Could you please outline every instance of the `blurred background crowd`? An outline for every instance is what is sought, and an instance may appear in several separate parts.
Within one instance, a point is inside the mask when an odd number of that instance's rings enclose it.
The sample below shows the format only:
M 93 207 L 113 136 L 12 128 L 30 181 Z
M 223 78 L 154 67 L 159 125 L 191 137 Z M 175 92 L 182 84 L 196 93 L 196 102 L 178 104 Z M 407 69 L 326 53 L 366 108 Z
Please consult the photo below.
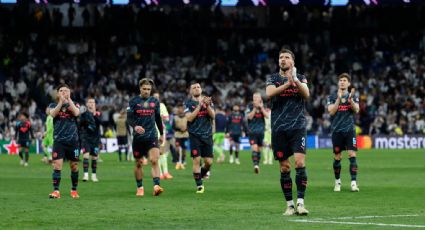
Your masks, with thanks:
M 55 100 L 56 85 L 63 82 L 71 85 L 73 100 L 83 104 L 87 96 L 94 96 L 102 113 L 102 131 L 114 130 L 113 115 L 126 107 L 129 99 L 138 94 L 138 80 L 147 77 L 154 79 L 162 100 L 167 106 L 170 112 L 187 98 L 189 82 L 196 80 L 203 83 L 204 93 L 213 97 L 215 105 L 229 112 L 233 104 L 239 104 L 243 109 L 251 99 L 253 93 L 258 91 L 265 95 L 265 79 L 272 73 L 278 71 L 278 52 L 283 47 L 293 50 L 296 56 L 296 68 L 307 77 L 311 95 L 307 105 L 308 130 L 309 134 L 328 135 L 330 123 L 326 107 L 327 96 L 337 91 L 337 76 L 344 72 L 349 73 L 360 100 L 360 111 L 356 119 L 359 134 L 425 134 L 425 6 L 397 6 L 375 7 L 352 5 L 344 7 L 318 6 L 246 7 L 195 6 L 126 6 L 65 4 L 59 5 L 22 4 L 18 5 L 0 5 L 0 139 L 8 139 L 14 133 L 13 126 L 18 114 L 25 111 L 30 115 L 34 131 L 39 137 L 43 131 L 44 113 L 46 107 Z

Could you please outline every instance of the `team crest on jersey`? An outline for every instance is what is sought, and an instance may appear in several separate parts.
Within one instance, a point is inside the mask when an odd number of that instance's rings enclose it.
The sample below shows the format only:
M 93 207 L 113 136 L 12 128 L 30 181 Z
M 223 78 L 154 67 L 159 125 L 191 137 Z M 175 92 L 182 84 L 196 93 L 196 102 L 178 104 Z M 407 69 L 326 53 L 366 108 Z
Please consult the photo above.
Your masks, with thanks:
M 345 97 L 344 99 L 343 97 L 341 100 L 342 103 L 345 103 L 346 101 Z
M 148 104 L 151 106 L 149 107 L 154 108 L 155 107 L 155 103 L 153 102 L 152 102 Z
M 148 107 L 148 102 L 144 102 L 143 107 Z
M 62 112 L 66 112 L 66 108 L 64 107 L 62 107 L 61 110 Z

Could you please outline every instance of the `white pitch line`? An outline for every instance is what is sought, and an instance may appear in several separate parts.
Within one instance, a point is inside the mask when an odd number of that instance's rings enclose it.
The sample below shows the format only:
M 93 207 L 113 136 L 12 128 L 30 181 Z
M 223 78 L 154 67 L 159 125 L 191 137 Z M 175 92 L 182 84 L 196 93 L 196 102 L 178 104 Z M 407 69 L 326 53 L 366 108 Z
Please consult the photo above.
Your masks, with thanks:
M 340 217 L 330 218 L 328 219 L 337 220 L 356 219 L 367 219 L 384 218 L 402 217 L 417 217 L 420 215 L 388 215 L 386 216 L 360 216 L 344 217 Z
M 314 220 L 302 219 L 300 220 L 289 220 L 290 222 L 309 223 L 314 223 L 333 224 L 337 224 L 356 225 L 371 225 L 380 226 L 397 227 L 416 228 L 425 228 L 425 225 L 418 225 L 398 224 L 388 224 L 382 223 L 362 222 L 347 222 L 341 221 L 321 220 Z

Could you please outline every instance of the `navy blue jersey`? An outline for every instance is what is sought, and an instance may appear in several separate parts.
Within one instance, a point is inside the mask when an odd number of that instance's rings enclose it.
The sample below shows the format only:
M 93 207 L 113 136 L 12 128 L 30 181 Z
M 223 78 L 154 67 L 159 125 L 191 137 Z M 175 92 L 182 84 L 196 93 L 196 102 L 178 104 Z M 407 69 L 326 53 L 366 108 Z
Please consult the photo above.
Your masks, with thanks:
M 87 142 L 91 144 L 96 145 L 100 142 L 100 112 L 97 112 L 94 114 L 88 110 L 80 115 L 79 123 L 80 131 L 80 136 L 81 142 Z
M 348 101 L 349 93 L 347 93 L 341 97 L 337 112 L 332 116 L 331 117 L 331 132 L 350 132 L 355 130 L 355 112 L 352 110 L 350 102 Z M 328 97 L 327 104 L 328 106 L 335 103 L 335 102 L 337 98 L 337 93 L 334 93 L 329 96 Z M 351 99 L 353 99 L 355 103 L 359 103 L 359 101 L 358 97 L 354 97 Z
M 251 119 L 248 118 L 248 132 L 250 134 L 264 134 L 265 130 L 265 118 L 263 113 L 261 110 L 261 109 L 254 108 L 253 104 L 251 102 L 249 105 L 248 103 L 246 115 L 248 117 L 248 113 L 250 113 L 255 109 L 256 112 L 255 113 L 254 117 Z
M 208 115 L 208 111 L 206 107 L 202 107 L 197 115 L 197 117 L 191 122 L 188 121 L 188 130 L 190 135 L 196 136 L 196 137 L 205 139 L 208 138 L 212 138 L 212 118 Z M 191 113 L 195 110 L 199 103 L 200 102 L 190 99 L 185 102 L 185 113 Z
M 69 104 L 65 102 L 62 106 L 57 116 L 53 118 L 54 129 L 54 133 L 53 137 L 55 142 L 66 144 L 73 144 L 78 143 L 79 138 L 78 134 L 77 117 L 74 116 L 69 108 Z M 53 103 L 48 106 L 53 110 L 57 105 L 57 103 Z M 76 105 L 78 108 L 79 106 L 77 103 Z
M 142 126 L 146 132 L 139 134 L 134 131 L 134 141 L 139 141 L 154 140 L 158 139 L 158 132 L 156 128 L 157 126 L 161 134 L 163 133 L 162 119 L 160 115 L 160 102 L 155 98 L 151 96 L 147 98 L 142 98 L 141 96 L 137 96 L 130 100 L 129 105 L 127 109 L 127 116 L 128 124 L 134 128 L 136 126 Z
M 216 113 L 215 120 L 215 132 L 220 132 L 224 133 L 226 128 L 226 122 L 227 122 L 225 114 L 221 113 Z
M 239 112 L 232 112 L 227 118 L 226 134 L 227 133 L 234 135 L 241 135 L 244 130 L 244 118 L 243 113 Z
M 297 86 L 293 83 L 292 85 L 278 95 L 271 97 L 270 101 L 271 111 L 271 124 L 272 132 L 286 131 L 290 130 L 301 129 L 306 128 L 305 107 L 305 99 L 301 95 Z M 267 79 L 266 84 L 267 86 L 272 85 L 276 87 L 284 84 L 289 80 L 285 77 L 283 77 L 278 73 L 274 73 Z M 303 83 L 307 83 L 306 77 L 303 75 L 297 74 L 297 78 Z
M 30 140 L 30 134 L 32 139 L 33 137 L 34 139 L 33 131 L 32 133 L 31 123 L 28 121 L 23 121 L 25 122 L 19 121 L 16 122 L 16 126 L 15 139 L 17 139 L 19 141 L 26 141 Z

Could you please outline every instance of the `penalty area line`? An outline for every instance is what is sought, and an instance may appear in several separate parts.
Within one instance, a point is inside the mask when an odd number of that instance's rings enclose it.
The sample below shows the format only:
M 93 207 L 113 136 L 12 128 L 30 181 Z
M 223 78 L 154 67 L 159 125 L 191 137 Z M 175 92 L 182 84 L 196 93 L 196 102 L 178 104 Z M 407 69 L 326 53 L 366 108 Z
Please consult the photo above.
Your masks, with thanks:
M 416 228 L 425 228 L 425 225 L 419 225 L 399 224 L 387 224 L 383 223 L 363 222 L 350 222 L 342 221 L 322 220 L 317 220 L 311 219 L 313 220 L 303 219 L 300 219 L 296 220 L 287 220 L 291 222 L 306 223 L 315 223 L 330 224 L 334 224 L 353 225 L 372 225 L 376 226 L 393 227 L 397 227 Z

